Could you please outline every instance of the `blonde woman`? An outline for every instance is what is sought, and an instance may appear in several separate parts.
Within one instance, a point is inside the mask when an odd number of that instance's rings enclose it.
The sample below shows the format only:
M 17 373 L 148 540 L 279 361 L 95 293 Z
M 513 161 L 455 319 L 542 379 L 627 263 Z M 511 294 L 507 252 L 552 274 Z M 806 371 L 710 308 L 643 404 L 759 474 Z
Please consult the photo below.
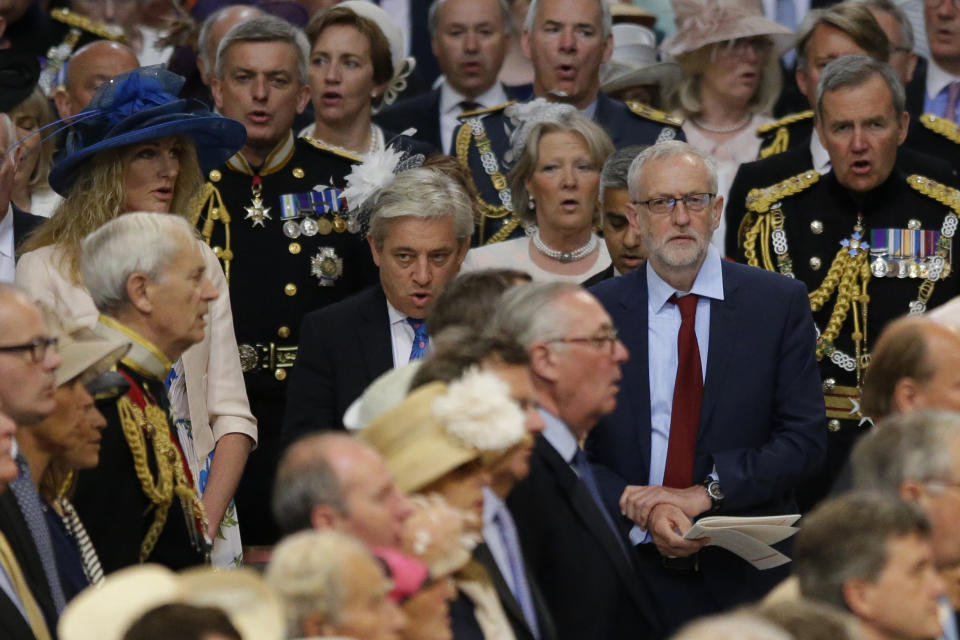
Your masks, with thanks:
M 52 168 L 49 180 L 52 187 L 65 198 L 52 217 L 25 242 L 15 281 L 51 308 L 69 311 L 79 322 L 93 327 L 99 315 L 79 275 L 81 241 L 91 232 L 123 213 L 134 211 L 187 213 L 188 205 L 203 183 L 201 169 L 208 170 L 221 164 L 243 145 L 246 132 L 240 123 L 215 115 L 198 102 L 176 99 L 184 79 L 158 67 L 138 69 L 111 79 L 99 89 L 86 113 L 69 132 L 65 157 Z M 210 521 L 210 537 L 219 542 L 212 557 L 217 564 L 233 564 L 241 556 L 239 533 L 231 501 L 247 457 L 256 441 L 256 423 L 249 410 L 240 367 L 226 282 L 215 255 L 204 245 L 206 271 L 220 295 L 211 307 L 208 329 L 202 342 L 190 348 L 174 366 L 169 380 L 171 401 L 184 450 L 195 454 L 186 457 Z
M 13 122 L 16 140 L 22 140 L 30 136 L 23 144 L 23 150 L 14 180 L 14 187 L 11 199 L 14 205 L 27 212 L 44 217 L 49 218 L 61 199 L 48 185 L 48 176 L 52 164 L 55 142 L 53 136 L 30 135 L 54 121 L 54 114 L 49 102 L 38 87 L 27 98 L 7 112 Z

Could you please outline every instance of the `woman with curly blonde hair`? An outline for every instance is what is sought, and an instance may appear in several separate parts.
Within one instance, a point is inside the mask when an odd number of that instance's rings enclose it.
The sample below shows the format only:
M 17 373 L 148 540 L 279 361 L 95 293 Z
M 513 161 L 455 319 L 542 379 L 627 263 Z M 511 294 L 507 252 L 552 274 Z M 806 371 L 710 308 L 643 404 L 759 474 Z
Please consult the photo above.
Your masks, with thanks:
M 84 324 L 94 326 L 99 315 L 78 270 L 83 238 L 124 213 L 135 211 L 188 214 L 190 201 L 201 191 L 203 172 L 223 164 L 244 144 L 246 133 L 242 124 L 212 113 L 200 103 L 176 98 L 184 79 L 159 67 L 145 67 L 114 77 L 98 90 L 88 108 L 74 119 L 68 136 L 65 156 L 50 170 L 49 185 L 65 198 L 52 217 L 31 235 L 17 266 L 16 282 L 53 309 L 64 310 Z M 172 366 L 167 381 L 180 442 L 190 469 L 210 523 L 208 535 L 217 542 L 211 558 L 215 564 L 234 564 L 241 553 L 239 531 L 231 502 L 248 456 L 257 439 L 256 422 L 250 412 L 239 360 L 226 280 L 214 253 L 201 241 L 206 271 L 220 294 L 210 307 L 208 327 L 203 341 L 190 348 Z

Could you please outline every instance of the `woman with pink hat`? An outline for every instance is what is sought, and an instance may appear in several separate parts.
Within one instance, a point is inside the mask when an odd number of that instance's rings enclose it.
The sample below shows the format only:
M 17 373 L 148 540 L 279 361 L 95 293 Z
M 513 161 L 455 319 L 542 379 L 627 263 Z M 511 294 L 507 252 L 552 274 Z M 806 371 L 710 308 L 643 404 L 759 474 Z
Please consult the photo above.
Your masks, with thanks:
M 673 109 L 685 118 L 683 130 L 688 142 L 717 160 L 719 181 L 718 192 L 725 198 L 740 163 L 756 160 L 761 140 L 755 135 L 756 128 L 773 120 L 768 115 L 780 92 L 781 82 L 778 56 L 792 46 L 793 35 L 790 30 L 762 16 L 749 0 L 673 0 L 678 31 L 662 43 L 661 50 L 664 55 L 677 61 L 683 67 L 683 77 L 670 97 Z M 714 236 L 714 244 L 723 252 L 726 223 L 722 220 Z

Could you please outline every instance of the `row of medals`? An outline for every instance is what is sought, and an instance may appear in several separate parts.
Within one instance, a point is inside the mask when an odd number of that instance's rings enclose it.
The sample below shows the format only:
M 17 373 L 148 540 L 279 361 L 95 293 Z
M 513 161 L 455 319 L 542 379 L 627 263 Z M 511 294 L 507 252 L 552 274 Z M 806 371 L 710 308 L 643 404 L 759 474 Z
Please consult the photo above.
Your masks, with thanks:
M 293 219 L 285 221 L 282 226 L 283 232 L 289 239 L 297 239 L 302 235 L 310 237 L 320 234 L 327 235 L 334 231 L 338 233 L 348 232 L 353 233 L 359 233 L 359 223 L 353 219 L 347 220 L 335 213 L 332 221 L 326 217 L 316 218 L 308 215 L 299 221 Z
M 920 278 L 926 279 L 929 273 L 929 267 L 932 257 L 920 258 L 913 257 L 907 258 L 900 258 L 884 254 L 871 256 L 871 270 L 874 277 L 880 278 L 884 277 L 904 279 L 909 278 L 913 279 Z M 949 263 L 946 263 L 941 278 L 945 278 L 949 275 L 950 269 Z

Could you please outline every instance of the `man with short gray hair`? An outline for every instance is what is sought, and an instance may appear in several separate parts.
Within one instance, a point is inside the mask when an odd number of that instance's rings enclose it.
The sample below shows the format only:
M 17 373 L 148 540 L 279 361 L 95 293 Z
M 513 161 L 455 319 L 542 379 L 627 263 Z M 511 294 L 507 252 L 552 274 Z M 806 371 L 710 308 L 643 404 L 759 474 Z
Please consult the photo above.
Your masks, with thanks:
M 510 10 L 506 0 L 433 0 L 428 15 L 432 49 L 443 74 L 443 82 L 429 92 L 403 100 L 384 109 L 375 120 L 387 130 L 400 131 L 412 126 L 418 129 L 414 137 L 449 155 L 453 155 L 454 132 L 459 126 L 458 118 L 464 113 L 499 106 L 514 98 L 526 98 L 526 93 L 502 85 L 497 79 L 508 47 Z
M 102 316 L 93 330 L 109 341 L 134 343 L 116 369 L 131 386 L 124 395 L 99 407 L 107 420 L 97 468 L 80 471 L 73 503 L 85 525 L 106 574 L 137 563 L 156 562 L 177 570 L 205 562 L 211 545 L 204 508 L 197 495 L 188 462 L 177 443 L 178 434 L 170 419 L 170 404 L 164 382 L 173 364 L 187 348 L 203 339 L 210 302 L 219 295 L 207 274 L 201 246 L 188 222 L 181 215 L 128 212 L 89 234 L 82 244 L 81 277 Z
M 793 565 L 802 595 L 850 611 L 860 620 L 865 638 L 872 640 L 932 640 L 941 636 L 938 601 L 944 590 L 943 583 L 934 569 L 930 541 L 930 523 L 917 507 L 892 496 L 875 493 L 852 493 L 825 502 L 806 518 L 794 544 Z
M 380 282 L 336 304 L 310 313 L 303 318 L 298 356 L 289 379 L 283 437 L 289 443 L 301 434 L 324 429 L 340 429 L 346 409 L 376 377 L 390 369 L 423 357 L 429 347 L 429 335 L 425 319 L 438 294 L 449 280 L 456 276 L 467 251 L 473 229 L 473 204 L 463 188 L 442 170 L 422 167 L 401 172 L 378 197 L 370 217 L 368 243 L 378 269 Z
M 800 283 L 723 260 L 710 240 L 723 212 L 714 160 L 684 142 L 668 141 L 649 147 L 634 160 L 629 172 L 629 223 L 638 230 L 648 254 L 646 267 L 603 282 L 590 289 L 609 313 L 632 357 L 624 366 L 615 408 L 589 435 L 585 446 L 593 462 L 603 467 L 605 498 L 622 522 L 633 525 L 629 536 L 651 581 L 654 601 L 668 631 L 699 615 L 715 613 L 758 598 L 785 576 L 783 568 L 758 571 L 731 553 L 684 537 L 695 518 L 714 513 L 743 516 L 796 513 L 795 489 L 819 468 L 824 451 L 823 406 L 815 354 L 815 334 L 806 290 Z
M 954 274 L 952 242 L 957 211 L 945 203 L 957 193 L 950 183 L 942 183 L 927 174 L 916 174 L 904 167 L 899 150 L 907 134 L 909 116 L 904 107 L 904 89 L 890 66 L 867 56 L 850 54 L 828 64 L 820 77 L 815 105 L 817 132 L 830 157 L 831 172 L 824 174 L 811 170 L 782 183 L 765 188 L 762 197 L 753 199 L 740 226 L 741 260 L 797 279 L 806 285 L 818 330 L 817 354 L 827 410 L 829 449 L 822 475 L 802 488 L 801 507 L 809 508 L 828 492 L 862 429 L 861 391 L 875 339 L 892 320 L 906 313 L 917 314 L 960 294 L 960 279 Z M 832 279 L 841 272 L 843 284 Z

